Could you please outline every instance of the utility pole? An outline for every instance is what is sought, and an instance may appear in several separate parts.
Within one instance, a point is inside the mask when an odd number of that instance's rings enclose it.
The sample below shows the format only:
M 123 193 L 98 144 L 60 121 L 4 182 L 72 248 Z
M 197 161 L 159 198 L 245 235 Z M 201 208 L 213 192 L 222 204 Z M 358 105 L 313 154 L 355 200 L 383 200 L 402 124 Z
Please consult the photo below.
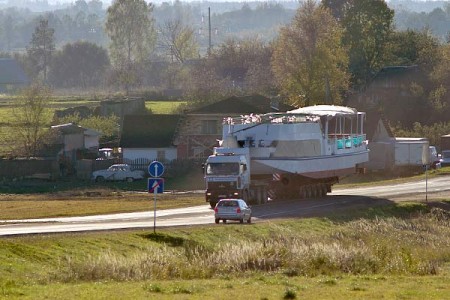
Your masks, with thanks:
M 208 31 L 209 35 L 208 50 L 208 57 L 211 53 L 211 10 L 209 6 L 208 8 Z

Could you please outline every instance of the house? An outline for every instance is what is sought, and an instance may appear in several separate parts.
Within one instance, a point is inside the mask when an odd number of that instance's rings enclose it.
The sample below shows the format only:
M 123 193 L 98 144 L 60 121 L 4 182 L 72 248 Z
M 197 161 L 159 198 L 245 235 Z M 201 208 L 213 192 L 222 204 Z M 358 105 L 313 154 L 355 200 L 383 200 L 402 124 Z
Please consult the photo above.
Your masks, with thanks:
M 150 162 L 154 160 L 163 161 L 171 161 L 177 158 L 177 149 L 173 142 L 176 129 L 181 118 L 181 115 L 165 114 L 150 114 L 146 115 L 125 115 L 124 117 L 122 133 L 120 139 L 119 145 L 122 149 L 123 158 L 125 162 L 137 160 L 146 160 Z
M 80 126 L 70 123 L 52 126 L 51 127 L 54 134 L 54 138 L 53 145 L 56 145 L 58 150 L 58 154 L 67 158 L 73 161 L 75 161 L 81 150 L 86 151 L 97 154 L 99 146 L 99 138 L 101 133 L 92 129 L 84 128 Z
M 174 142 L 177 147 L 178 153 L 178 158 L 185 158 L 189 159 L 204 158 L 212 154 L 213 147 L 218 146 L 218 140 L 222 139 L 222 123 L 224 118 L 254 113 L 284 112 L 296 108 L 291 106 L 283 104 L 278 101 L 259 95 L 252 95 L 250 96 L 243 96 L 239 97 L 235 96 L 186 112 L 178 126 Z
M 7 58 L 0 58 L 0 93 L 11 92 L 24 87 L 28 85 L 30 81 L 22 68 L 15 59 Z

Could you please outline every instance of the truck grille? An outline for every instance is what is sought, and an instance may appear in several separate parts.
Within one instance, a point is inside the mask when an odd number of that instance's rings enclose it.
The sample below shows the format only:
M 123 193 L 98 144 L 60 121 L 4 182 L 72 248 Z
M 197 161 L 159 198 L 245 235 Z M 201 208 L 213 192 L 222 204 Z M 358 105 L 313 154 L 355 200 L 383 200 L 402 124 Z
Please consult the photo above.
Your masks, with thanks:
M 224 190 L 235 189 L 237 188 L 236 182 L 208 182 L 208 189 L 220 190 Z

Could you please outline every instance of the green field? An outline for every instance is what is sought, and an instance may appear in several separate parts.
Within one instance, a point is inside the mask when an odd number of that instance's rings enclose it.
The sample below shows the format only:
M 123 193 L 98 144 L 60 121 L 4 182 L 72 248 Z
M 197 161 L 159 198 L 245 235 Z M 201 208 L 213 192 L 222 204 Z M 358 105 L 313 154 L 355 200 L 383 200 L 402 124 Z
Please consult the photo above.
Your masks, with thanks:
M 52 111 L 59 109 L 64 109 L 72 107 L 81 106 L 85 106 L 92 107 L 99 106 L 101 99 L 95 98 L 71 97 L 64 97 L 54 97 L 52 101 L 49 104 Z M 162 101 L 146 100 L 145 103 L 146 108 L 150 110 L 156 114 L 165 114 L 174 113 L 178 106 L 182 104 L 186 104 L 186 101 Z M 9 98 L 5 99 L 0 97 L 0 114 L 1 120 L 5 120 L 4 116 L 8 116 L 8 114 L 14 104 L 14 98 Z
M 0 97 L 0 156 L 7 155 L 10 151 L 9 147 L 1 141 L 5 141 L 7 136 L 15 129 L 8 125 L 11 119 L 11 114 L 14 101 L 12 98 L 3 96 L 4 97 Z M 100 99 L 94 98 L 70 97 L 60 97 L 55 97 L 49 104 L 49 114 L 48 127 L 51 126 L 52 117 L 55 110 L 79 106 L 87 106 L 92 108 L 100 105 Z M 165 114 L 176 113 L 176 109 L 181 105 L 187 103 L 182 101 L 146 101 L 145 105 L 148 110 L 155 114 Z
M 150 110 L 154 113 L 157 114 L 172 114 L 177 113 L 176 110 L 180 105 L 185 104 L 186 104 L 186 101 L 146 101 L 146 108 Z
M 267 221 L 246 225 L 235 223 L 165 229 L 121 231 L 113 232 L 41 235 L 9 238 L 0 238 L 0 298 L 15 299 L 251 299 L 450 299 L 448 280 L 450 273 L 450 215 L 445 211 L 414 203 L 404 203 L 356 211 L 349 211 L 344 215 L 331 215 L 320 218 L 303 218 L 279 221 Z

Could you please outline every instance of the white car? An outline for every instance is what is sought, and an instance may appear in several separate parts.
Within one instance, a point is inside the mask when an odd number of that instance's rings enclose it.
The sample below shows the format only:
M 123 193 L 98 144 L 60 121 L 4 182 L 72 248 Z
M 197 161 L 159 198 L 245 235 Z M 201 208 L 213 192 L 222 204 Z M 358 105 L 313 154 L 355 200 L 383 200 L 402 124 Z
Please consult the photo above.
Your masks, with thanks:
M 214 209 L 215 215 L 215 222 L 217 225 L 221 219 L 225 224 L 229 220 L 238 220 L 242 224 L 245 220 L 247 223 L 251 223 L 252 212 L 250 207 L 246 203 L 243 199 L 221 199 L 216 205 Z
M 127 164 L 115 164 L 104 170 L 98 170 L 93 172 L 91 178 L 97 182 L 108 181 L 124 181 L 131 182 L 136 180 L 140 180 L 144 178 L 145 172 L 140 170 L 131 170 L 131 167 Z

